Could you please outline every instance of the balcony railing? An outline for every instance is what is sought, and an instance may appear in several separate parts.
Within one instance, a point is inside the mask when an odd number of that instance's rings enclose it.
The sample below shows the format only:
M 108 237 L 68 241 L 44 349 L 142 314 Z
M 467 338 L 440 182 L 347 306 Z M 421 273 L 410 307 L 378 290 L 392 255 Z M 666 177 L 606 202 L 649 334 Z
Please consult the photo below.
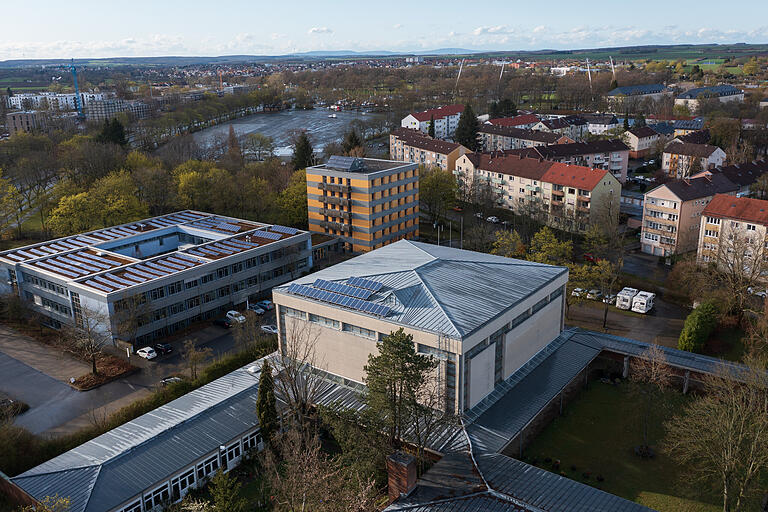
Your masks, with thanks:
M 352 233 L 352 226 L 350 225 L 332 221 L 319 221 L 319 224 L 323 227 L 330 229 L 337 230 L 343 232 Z
M 541 188 L 539 186 L 527 185 L 526 184 L 525 188 L 527 191 L 536 192 L 540 192 Z
M 348 206 L 351 204 L 351 200 L 346 198 L 338 197 L 325 196 L 321 196 L 320 201 L 326 204 L 332 204 L 344 206 Z
M 589 203 L 591 199 L 590 198 L 589 196 L 579 195 L 578 198 L 578 200 L 586 203 Z
M 553 188 L 552 193 L 552 195 L 555 196 L 563 197 L 565 193 L 564 190 L 554 190 Z
M 320 182 L 317 187 L 322 190 L 335 192 L 346 193 L 351 193 L 351 186 L 347 185 L 339 184 L 326 183 Z
M 325 216 L 342 218 L 347 219 L 351 219 L 352 215 L 350 212 L 340 211 L 342 210 L 329 209 L 321 208 L 320 213 Z

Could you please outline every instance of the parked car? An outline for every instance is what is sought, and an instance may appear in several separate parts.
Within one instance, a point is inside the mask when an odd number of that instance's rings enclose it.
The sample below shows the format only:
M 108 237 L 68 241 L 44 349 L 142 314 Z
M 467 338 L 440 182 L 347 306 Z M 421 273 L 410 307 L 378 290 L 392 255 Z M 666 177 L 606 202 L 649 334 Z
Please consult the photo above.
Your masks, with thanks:
M 600 290 L 596 289 L 590 289 L 587 294 L 587 298 L 591 300 L 601 300 L 602 298 L 602 293 Z
M 264 314 L 265 314 L 265 310 L 258 306 L 259 305 L 254 303 L 248 305 L 247 310 L 248 310 L 260 316 Z
M 597 263 L 601 261 L 602 259 L 593 255 L 592 253 L 585 253 L 583 256 L 584 260 L 589 261 L 587 262 Z
M 256 305 L 260 308 L 266 311 L 272 310 L 274 307 L 272 301 L 268 300 L 263 300 L 256 303 Z
M 173 350 L 171 345 L 170 344 L 162 343 L 157 343 L 159 344 L 155 344 L 154 348 L 156 352 L 160 355 L 170 354 Z
M 179 377 L 175 376 L 170 376 L 172 377 L 167 377 L 162 379 L 159 383 L 163 386 L 167 386 L 174 383 L 181 382 L 183 379 Z
M 265 325 L 262 325 L 261 328 L 262 332 L 264 332 L 270 334 L 278 334 L 278 331 L 276 326 L 274 325 L 269 324 Z
M 483 213 L 481 212 L 477 212 L 479 213 L 475 213 L 475 217 L 482 220 L 484 217 Z
M 225 328 L 229 328 L 233 325 L 232 324 L 227 318 L 218 318 L 220 319 L 216 319 L 213 321 L 213 325 L 214 325 Z
M 759 297 L 764 298 L 768 296 L 768 291 L 766 290 L 761 290 L 755 289 L 751 287 L 748 287 L 747 291 L 751 294 Z
M 494 216 L 490 216 L 485 220 L 488 222 L 494 223 L 495 224 L 499 223 L 499 221 L 498 217 Z
M 155 351 L 152 347 L 144 347 L 138 350 L 137 350 L 136 354 L 145 359 L 149 360 L 153 359 L 157 357 L 157 353 Z
M 576 288 L 572 290 L 571 295 L 575 297 L 579 297 L 587 291 L 581 288 Z
M 241 313 L 237 311 L 233 310 L 226 312 L 226 316 L 228 320 L 232 323 L 238 323 L 242 324 L 242 323 L 246 322 L 246 320 L 245 316 Z
M 603 302 L 612 305 L 614 305 L 616 300 L 616 294 L 609 294 L 603 298 Z

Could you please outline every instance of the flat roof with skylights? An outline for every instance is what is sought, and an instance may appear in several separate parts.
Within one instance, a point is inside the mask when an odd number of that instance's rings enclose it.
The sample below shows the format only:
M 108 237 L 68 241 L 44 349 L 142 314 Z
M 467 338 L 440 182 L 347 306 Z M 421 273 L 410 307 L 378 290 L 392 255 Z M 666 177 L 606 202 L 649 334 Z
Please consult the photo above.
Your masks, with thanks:
M 187 210 L 122 225 L 61 238 L 0 253 L 0 263 L 8 277 L 0 281 L 0 292 L 16 293 L 39 311 L 49 316 L 54 327 L 62 323 L 73 323 L 86 306 L 110 317 L 124 305 L 121 301 L 133 296 L 144 297 L 151 305 L 151 321 L 143 331 L 151 330 L 152 340 L 175 331 L 194 321 L 210 318 L 247 301 L 264 297 L 272 287 L 290 280 L 311 267 L 311 245 L 309 233 L 295 228 Z

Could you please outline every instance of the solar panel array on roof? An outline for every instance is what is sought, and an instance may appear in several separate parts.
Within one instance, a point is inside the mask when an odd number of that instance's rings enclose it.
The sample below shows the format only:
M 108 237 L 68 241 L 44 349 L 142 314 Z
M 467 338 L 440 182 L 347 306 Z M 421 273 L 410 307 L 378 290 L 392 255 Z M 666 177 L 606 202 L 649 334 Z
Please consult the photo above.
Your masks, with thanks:
M 299 232 L 299 230 L 295 228 L 283 226 L 281 225 L 274 225 L 269 228 L 272 231 L 285 234 L 292 235 L 293 235 Z
M 359 299 L 324 290 L 313 288 L 305 285 L 291 284 L 288 289 L 288 292 L 298 295 L 326 302 L 355 310 L 380 316 L 385 316 L 391 311 L 389 307 L 372 302 Z
M 372 293 L 370 290 L 350 286 L 321 279 L 318 279 L 314 282 L 313 287 L 353 297 L 365 300 L 369 298 Z
M 325 166 L 337 170 L 351 172 L 363 170 L 365 166 L 363 160 L 359 158 L 353 157 L 337 156 L 335 155 L 330 157 Z
M 374 293 L 378 291 L 382 288 L 383 284 L 382 283 L 359 277 L 352 277 L 347 280 L 348 285 L 369 290 Z
M 260 230 L 258 230 L 251 233 L 251 236 L 255 236 L 266 239 L 273 240 L 278 240 L 282 238 L 282 236 L 280 233 L 276 233 Z

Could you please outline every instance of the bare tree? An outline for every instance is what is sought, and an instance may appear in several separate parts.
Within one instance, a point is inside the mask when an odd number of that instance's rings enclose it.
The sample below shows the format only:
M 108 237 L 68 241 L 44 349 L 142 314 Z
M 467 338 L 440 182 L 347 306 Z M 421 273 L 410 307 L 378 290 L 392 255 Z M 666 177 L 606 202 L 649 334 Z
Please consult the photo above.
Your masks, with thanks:
M 79 354 L 85 359 L 91 361 L 93 375 L 97 374 L 97 360 L 102 353 L 105 346 L 113 342 L 111 332 L 107 327 L 110 321 L 106 315 L 98 311 L 83 306 L 80 313 L 75 315 L 75 324 L 62 329 L 62 338 L 66 344 L 70 346 L 73 351 Z
M 317 400 L 323 381 L 320 368 L 323 363 L 319 360 L 316 350 L 316 346 L 320 333 L 312 323 L 286 317 L 287 325 L 282 326 L 284 334 L 281 339 L 276 363 L 277 373 L 275 381 L 277 395 L 286 403 L 288 414 L 300 429 L 308 429 L 314 416 L 313 407 Z
M 190 371 L 190 375 L 192 379 L 196 379 L 198 374 L 198 370 L 200 366 L 213 352 L 211 348 L 207 347 L 198 349 L 196 345 L 196 341 L 193 337 L 184 341 L 183 357 Z
M 748 358 L 744 369 L 736 370 L 723 366 L 713 375 L 704 376 L 704 391 L 667 423 L 666 450 L 686 467 L 685 476 L 694 484 L 715 485 L 721 492 L 724 512 L 738 512 L 744 510 L 756 510 L 755 504 L 750 502 L 768 472 L 768 378 L 765 359 Z
M 630 374 L 633 394 L 640 399 L 641 404 L 640 408 L 643 444 L 635 450 L 642 457 L 652 456 L 653 452 L 650 443 L 649 427 L 654 420 L 655 413 L 663 406 L 663 393 L 670 383 L 671 379 L 671 370 L 668 364 L 663 350 L 657 345 L 651 345 L 638 357 L 632 359 Z
M 269 450 L 265 451 L 263 459 L 263 469 L 273 500 L 274 510 L 280 512 L 308 511 L 331 512 L 362 512 L 376 509 L 377 493 L 372 479 L 367 479 L 347 470 L 323 453 L 317 436 L 304 433 L 296 429 L 290 429 L 277 437 Z
M 149 322 L 149 316 L 152 309 L 144 294 L 137 294 L 120 300 L 115 303 L 115 318 L 114 322 L 117 335 L 135 347 L 138 330 Z

